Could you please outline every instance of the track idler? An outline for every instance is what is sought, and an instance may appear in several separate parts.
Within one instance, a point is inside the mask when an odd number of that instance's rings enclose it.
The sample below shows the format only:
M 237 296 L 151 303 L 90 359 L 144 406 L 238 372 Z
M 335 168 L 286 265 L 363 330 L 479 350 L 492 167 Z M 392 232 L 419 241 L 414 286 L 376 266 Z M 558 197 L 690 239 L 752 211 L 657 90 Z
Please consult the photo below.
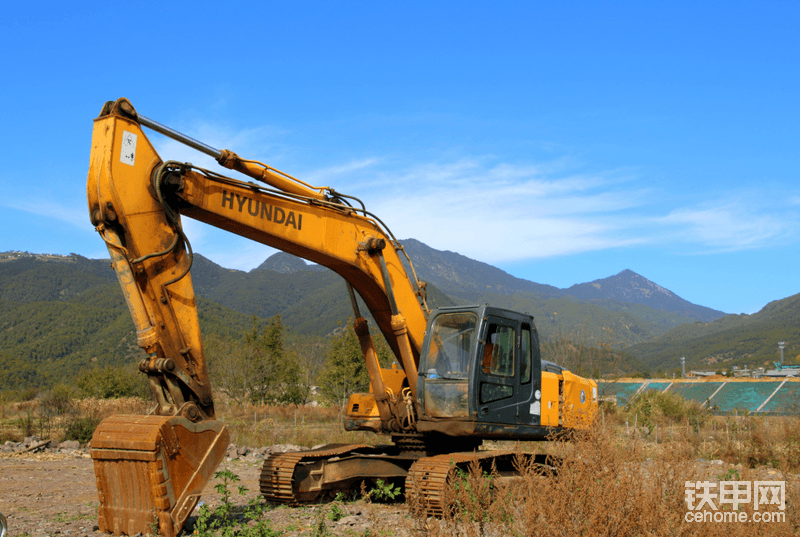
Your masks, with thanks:
M 198 502 L 203 489 L 224 457 L 229 441 L 228 429 L 220 422 L 212 420 L 195 423 L 178 416 L 152 416 L 118 415 L 103 420 L 97 428 L 91 441 L 91 456 L 94 462 L 99 499 L 98 524 L 100 531 L 128 535 L 153 533 L 156 525 L 160 536 L 173 537 L 179 533 L 185 521 Z

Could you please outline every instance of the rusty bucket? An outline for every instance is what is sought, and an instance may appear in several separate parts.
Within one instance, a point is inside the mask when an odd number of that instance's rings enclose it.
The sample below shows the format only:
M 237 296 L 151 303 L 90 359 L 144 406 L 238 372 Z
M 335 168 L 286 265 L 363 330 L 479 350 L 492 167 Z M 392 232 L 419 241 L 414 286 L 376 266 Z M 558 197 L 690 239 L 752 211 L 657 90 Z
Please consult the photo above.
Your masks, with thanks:
M 220 422 L 212 420 L 194 423 L 180 416 L 154 416 L 116 415 L 103 420 L 97 428 L 91 441 L 91 456 L 94 462 L 100 505 L 98 515 L 98 526 L 101 531 L 117 534 L 157 533 L 165 537 L 175 537 L 199 500 L 201 493 L 225 455 L 229 440 L 228 429 Z

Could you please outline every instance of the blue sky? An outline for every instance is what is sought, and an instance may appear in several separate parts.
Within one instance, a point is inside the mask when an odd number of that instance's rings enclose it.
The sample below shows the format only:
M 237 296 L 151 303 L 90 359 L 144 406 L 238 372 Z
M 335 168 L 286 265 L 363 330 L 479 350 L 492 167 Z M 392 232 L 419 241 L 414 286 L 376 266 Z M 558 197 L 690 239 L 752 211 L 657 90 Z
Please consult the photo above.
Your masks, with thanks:
M 427 2 L 388 3 L 366 2 L 138 3 L 13 3 L 0 22 L 4 77 L 0 89 L 3 148 L 0 249 L 107 257 L 107 252 L 88 220 L 85 193 L 92 123 L 105 101 L 128 96 L 140 113 L 214 146 L 269 163 L 301 179 L 359 197 L 401 238 L 412 238 L 492 264 L 522 278 L 562 287 L 632 270 L 695 303 L 733 313 L 753 313 L 770 301 L 799 293 L 800 174 L 800 4 L 793 2 L 605 2 Z M 274 251 L 196 223 L 185 223 L 195 250 L 227 267 L 250 270 Z M 153 139 L 162 157 L 209 165 L 209 159 L 154 134 Z

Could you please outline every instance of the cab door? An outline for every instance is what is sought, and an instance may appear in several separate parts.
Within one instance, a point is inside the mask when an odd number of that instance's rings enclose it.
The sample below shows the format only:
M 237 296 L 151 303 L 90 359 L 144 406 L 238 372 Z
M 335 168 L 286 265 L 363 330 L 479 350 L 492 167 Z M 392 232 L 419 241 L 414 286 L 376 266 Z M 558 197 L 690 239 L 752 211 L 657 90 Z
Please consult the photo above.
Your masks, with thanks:
M 541 359 L 540 348 L 537 329 L 531 324 L 521 323 L 521 357 L 520 386 L 519 415 L 518 419 L 520 423 L 526 423 L 530 425 L 541 425 L 542 400 L 541 383 Z
M 477 387 L 476 393 L 477 417 L 479 421 L 510 424 L 529 424 L 538 423 L 538 419 L 534 421 L 531 412 L 532 389 L 531 350 L 531 328 L 515 320 L 489 315 L 485 320 L 478 348 Z M 527 340 L 523 345 L 523 333 Z

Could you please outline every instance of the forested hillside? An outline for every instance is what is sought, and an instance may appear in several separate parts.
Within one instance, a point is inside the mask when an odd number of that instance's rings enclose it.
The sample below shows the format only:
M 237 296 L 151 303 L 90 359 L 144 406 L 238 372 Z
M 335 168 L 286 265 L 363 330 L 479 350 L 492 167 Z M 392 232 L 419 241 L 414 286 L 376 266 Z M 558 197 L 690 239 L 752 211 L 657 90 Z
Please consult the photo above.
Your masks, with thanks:
M 280 252 L 273 255 L 259 267 L 249 272 L 225 269 L 196 253 L 193 274 L 193 281 L 198 295 L 235 311 L 267 319 L 277 314 L 281 314 L 284 324 L 291 330 L 305 335 L 326 336 L 354 315 L 352 310 L 345 282 L 341 276 L 323 267 L 308 265 L 300 259 L 287 253 Z M 435 284 L 428 285 L 428 302 L 431 307 L 452 305 L 453 301 L 438 289 Z M 361 312 L 369 318 L 368 309 L 361 303 Z
M 652 370 L 672 371 L 680 368 L 679 358 L 686 357 L 686 368 L 727 370 L 734 366 L 759 366 L 770 365 L 780 357 L 777 344 L 780 340 L 786 342 L 785 359 L 787 363 L 800 363 L 800 294 L 772 302 L 756 313 L 751 315 L 729 315 L 710 323 L 693 323 L 680 326 L 653 340 L 630 347 L 627 351 L 638 358 Z
M 57 380 L 73 378 L 84 368 L 95 367 L 132 365 L 144 356 L 136 342 L 135 330 L 118 284 L 110 283 L 86 290 L 73 297 L 58 301 L 38 301 L 23 303 L 0 301 L 0 388 L 47 385 Z M 237 337 L 253 324 L 253 317 L 232 310 L 201 298 L 197 302 L 201 326 L 206 335 L 215 336 L 225 335 Z
M 114 273 L 107 260 L 90 260 L 75 255 L 65 258 L 54 257 L 47 259 L 28 257 L 0 262 L 0 389 L 7 387 L 19 388 L 52 384 L 56 380 L 75 378 L 84 368 L 135 364 L 143 355 L 138 346 L 133 324 Z M 235 311 L 201 297 L 198 301 L 198 310 L 202 329 L 206 335 L 238 337 L 253 325 L 253 316 Z
M 695 322 L 691 316 L 714 316 L 718 313 L 689 303 L 631 271 L 564 290 L 515 278 L 496 268 L 450 252 L 437 251 L 411 239 L 405 243 L 421 279 L 426 281 L 430 306 L 485 303 L 533 314 L 547 351 L 553 359 L 571 360 L 587 374 L 612 374 L 673 371 L 680 356 L 686 356 L 689 368 L 728 368 L 733 365 L 753 365 L 776 359 L 777 340 L 787 341 L 787 358 L 797 356 L 800 337 L 800 300 L 797 296 L 772 303 L 753 316 L 725 316 L 712 322 Z M 90 260 L 77 255 L 60 256 L 0 253 L 0 386 L 46 385 L 56 379 L 70 379 L 86 368 L 135 363 L 140 352 L 136 344 L 133 326 L 109 260 Z M 353 316 L 344 281 L 336 274 L 285 253 L 275 254 L 250 273 L 224 268 L 196 253 L 192 272 L 203 333 L 210 338 L 236 338 L 279 313 L 290 338 L 306 341 L 306 348 L 324 348 L 331 334 L 337 332 Z
M 6 255 L 0 258 L 0 388 L 9 387 L 46 386 L 56 381 L 74 378 L 84 369 L 94 367 L 133 365 L 142 357 L 136 339 L 134 328 L 114 272 L 108 260 L 90 260 L 80 256 Z M 344 280 L 334 273 L 321 267 L 309 265 L 289 254 L 278 253 L 254 271 L 244 272 L 223 268 L 200 255 L 195 255 L 192 274 L 196 292 L 201 329 L 206 340 L 217 338 L 241 339 L 252 328 L 279 314 L 287 330 L 286 338 L 294 347 L 315 348 L 324 355 L 329 335 L 339 330 L 353 315 Z M 428 289 L 431 307 L 453 303 L 432 285 Z M 362 302 L 362 312 L 369 314 Z

